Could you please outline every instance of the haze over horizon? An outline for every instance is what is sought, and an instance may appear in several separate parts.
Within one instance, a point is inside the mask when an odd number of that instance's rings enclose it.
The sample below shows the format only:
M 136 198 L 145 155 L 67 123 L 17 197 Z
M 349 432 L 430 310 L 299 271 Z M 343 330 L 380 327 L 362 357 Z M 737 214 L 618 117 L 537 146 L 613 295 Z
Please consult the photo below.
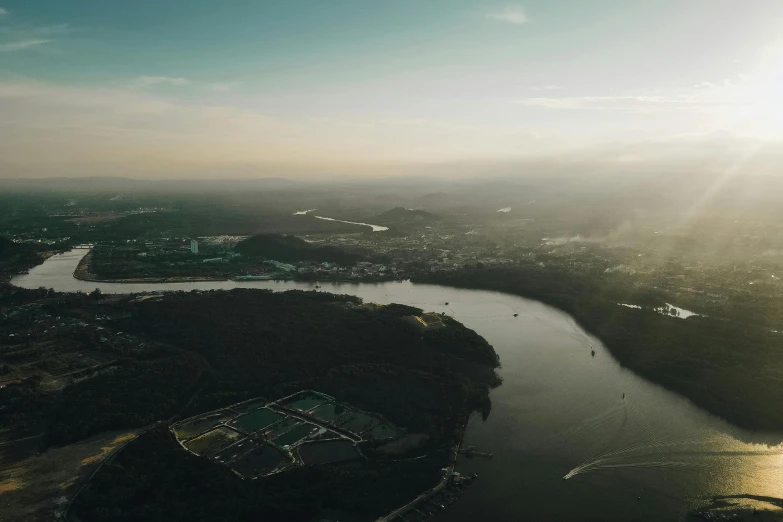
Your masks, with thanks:
M 780 144 L 783 140 L 783 2 L 761 0 L 741 6 L 729 0 L 547 1 L 499 2 L 480 0 L 395 1 L 372 4 L 358 0 L 263 2 L 108 1 L 0 0 L 0 178 L 36 178 L 60 176 L 125 176 L 147 179 L 288 177 L 295 180 L 426 173 L 443 176 L 477 176 L 488 172 L 537 171 L 567 168 L 624 172 L 699 171 L 722 174 L 776 174 L 783 163 Z

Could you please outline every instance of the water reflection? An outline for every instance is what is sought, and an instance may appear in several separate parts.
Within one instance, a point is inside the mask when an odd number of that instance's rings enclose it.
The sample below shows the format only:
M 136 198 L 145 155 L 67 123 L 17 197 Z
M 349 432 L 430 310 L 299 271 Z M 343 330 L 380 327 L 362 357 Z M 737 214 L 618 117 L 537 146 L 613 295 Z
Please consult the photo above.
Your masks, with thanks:
M 503 384 L 491 392 L 492 412 L 482 420 L 482 414 L 473 415 L 466 431 L 465 443 L 495 454 L 494 460 L 460 458 L 458 469 L 481 476 L 454 508 L 447 511 L 443 521 L 594 520 L 679 520 L 692 510 L 764 507 L 771 510 L 783 495 L 783 436 L 741 430 L 693 406 L 688 400 L 644 380 L 619 365 L 596 339 L 579 328 L 570 316 L 537 302 L 495 292 L 471 291 L 405 282 L 368 284 L 318 283 L 324 291 L 353 294 L 377 303 L 402 303 L 453 316 L 485 337 L 500 355 Z M 144 291 L 247 288 L 286 289 L 314 289 L 315 283 L 260 281 L 238 282 L 233 281 L 159 284 L 129 284 L 82 282 L 71 275 L 85 250 L 57 256 L 12 282 L 29 289 L 44 286 L 63 291 L 91 291 L 97 287 L 106 294 Z

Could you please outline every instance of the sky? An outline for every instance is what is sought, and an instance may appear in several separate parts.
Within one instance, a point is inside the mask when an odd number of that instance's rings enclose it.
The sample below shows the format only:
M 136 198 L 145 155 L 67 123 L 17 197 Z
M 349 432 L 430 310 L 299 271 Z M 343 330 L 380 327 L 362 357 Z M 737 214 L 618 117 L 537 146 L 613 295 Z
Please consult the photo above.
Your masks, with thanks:
M 402 171 L 414 165 L 476 164 L 566 157 L 631 166 L 697 149 L 705 154 L 732 151 L 733 156 L 720 158 L 723 166 L 755 160 L 768 170 L 778 168 L 774 152 L 783 138 L 783 3 L 779 0 L 527 0 L 520 3 L 477 0 L 0 0 L 0 177 L 125 175 L 141 178 L 358 175 Z

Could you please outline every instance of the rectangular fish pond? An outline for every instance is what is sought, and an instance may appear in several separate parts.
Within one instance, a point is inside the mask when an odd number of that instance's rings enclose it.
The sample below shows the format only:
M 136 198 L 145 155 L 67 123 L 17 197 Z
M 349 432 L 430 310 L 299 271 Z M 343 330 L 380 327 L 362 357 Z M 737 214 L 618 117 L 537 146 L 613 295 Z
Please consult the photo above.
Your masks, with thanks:
M 294 460 L 269 444 L 264 444 L 255 449 L 234 461 L 230 465 L 231 469 L 244 478 L 254 478 L 260 476 L 266 475 L 278 469 L 292 464 Z
M 185 443 L 185 447 L 192 452 L 198 455 L 207 456 L 215 454 L 234 443 L 244 436 L 240 433 L 224 426 L 221 426 L 192 439 Z
M 257 398 L 180 421 L 170 426 L 171 431 L 183 447 L 192 453 L 207 458 L 216 464 L 227 466 L 242 478 L 255 479 L 301 466 L 324 465 L 355 461 L 363 459 L 360 440 L 394 440 L 404 432 L 384 420 L 382 416 L 364 412 L 346 404 L 338 403 L 333 397 L 310 390 L 304 390 L 279 401 L 268 403 L 262 398 Z M 347 432 L 355 434 L 353 439 Z
M 285 416 L 266 408 L 261 408 L 242 415 L 234 419 L 229 425 L 233 428 L 245 433 L 251 433 L 268 428 L 270 426 L 285 418 Z
M 300 445 L 297 450 L 300 457 L 305 465 L 316 465 L 329 464 L 348 461 L 357 459 L 361 457 L 354 444 L 346 439 L 321 442 L 309 442 Z
M 308 390 L 297 393 L 278 402 L 282 405 L 287 408 L 298 410 L 303 412 L 307 412 L 319 406 L 330 403 L 334 401 L 332 397 L 309 390 Z
M 318 431 L 318 429 L 315 425 L 307 423 L 303 423 L 276 438 L 273 442 L 281 447 L 290 446 L 295 444 L 301 440 Z
M 210 413 L 183 421 L 172 426 L 173 431 L 178 440 L 186 440 L 207 431 L 212 428 L 233 417 L 235 413 L 225 410 Z

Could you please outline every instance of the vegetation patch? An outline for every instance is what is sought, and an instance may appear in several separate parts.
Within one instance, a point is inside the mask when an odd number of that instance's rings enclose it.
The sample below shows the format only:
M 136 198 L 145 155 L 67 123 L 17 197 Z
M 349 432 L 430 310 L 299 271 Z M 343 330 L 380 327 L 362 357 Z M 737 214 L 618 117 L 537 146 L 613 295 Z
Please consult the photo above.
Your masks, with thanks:
M 340 418 L 335 424 L 340 427 L 356 433 L 363 433 L 374 428 L 380 424 L 381 420 L 375 417 L 359 412 L 351 412 Z
M 172 429 L 176 436 L 180 440 L 186 440 L 202 433 L 220 424 L 235 415 L 228 411 L 220 411 L 215 413 L 211 413 L 188 421 L 175 424 Z
M 86 298 L 79 314 L 102 317 L 107 331 L 134 332 L 135 337 L 113 378 L 128 379 L 127 363 L 167 371 L 139 373 L 144 379 L 128 381 L 115 399 L 110 387 L 116 383 L 100 376 L 79 385 L 91 383 L 91 393 L 118 402 L 133 394 L 126 390 L 130 385 L 150 392 L 134 395 L 144 401 L 127 405 L 125 411 L 145 412 L 132 420 L 138 428 L 172 417 L 163 427 L 150 429 L 104 464 L 74 505 L 74 512 L 83 522 L 153 520 L 231 520 L 308 521 L 321 518 L 373 519 L 395 509 L 436 484 L 470 411 L 489 411 L 489 389 L 500 382 L 496 377 L 497 355 L 482 337 L 447 317 L 442 328 L 420 330 L 401 321 L 404 316 L 424 314 L 421 310 L 401 305 L 364 307 L 357 297 L 298 291 L 279 293 L 240 289 L 228 291 L 166 293 L 161 299 L 136 301 L 134 297 Z M 400 433 L 425 433 L 429 436 L 416 450 L 417 460 L 389 459 L 376 450 L 377 444 L 367 432 L 388 422 Z M 306 464 L 298 449 L 327 439 L 344 443 L 335 448 L 355 446 L 364 457 L 352 459 L 350 468 L 342 464 L 343 455 L 309 456 L 311 464 Z M 218 424 L 210 431 L 182 440 L 175 430 L 215 413 Z M 253 413 L 265 408 L 285 417 L 267 426 Z M 236 422 L 245 414 L 259 428 L 248 438 Z M 193 373 L 184 373 L 175 388 L 171 374 L 185 362 L 192 362 Z M 170 388 L 177 393 L 162 407 L 151 401 Z M 72 423 L 88 423 L 92 417 L 81 408 Z M 162 347 L 136 355 L 132 350 L 142 345 Z M 261 397 L 285 397 L 284 401 L 266 403 Z M 108 417 L 111 423 L 129 422 L 127 417 Z M 352 419 L 344 429 L 335 425 L 344 417 Z M 56 311 L 61 316 L 67 313 L 67 306 Z M 234 416 L 220 417 L 221 412 L 231 412 Z
M 373 440 L 388 440 L 396 438 L 400 435 L 399 429 L 388 423 L 383 423 L 362 434 L 367 438 Z
M 289 263 L 291 262 L 304 261 L 332 262 L 344 265 L 351 265 L 364 259 L 360 256 L 336 247 L 318 247 L 294 236 L 275 234 L 260 234 L 241 241 L 236 246 L 235 250 L 245 256 L 256 256 Z
M 240 433 L 223 426 L 220 426 L 183 444 L 188 450 L 197 455 L 211 455 L 216 453 L 237 441 L 243 436 Z

